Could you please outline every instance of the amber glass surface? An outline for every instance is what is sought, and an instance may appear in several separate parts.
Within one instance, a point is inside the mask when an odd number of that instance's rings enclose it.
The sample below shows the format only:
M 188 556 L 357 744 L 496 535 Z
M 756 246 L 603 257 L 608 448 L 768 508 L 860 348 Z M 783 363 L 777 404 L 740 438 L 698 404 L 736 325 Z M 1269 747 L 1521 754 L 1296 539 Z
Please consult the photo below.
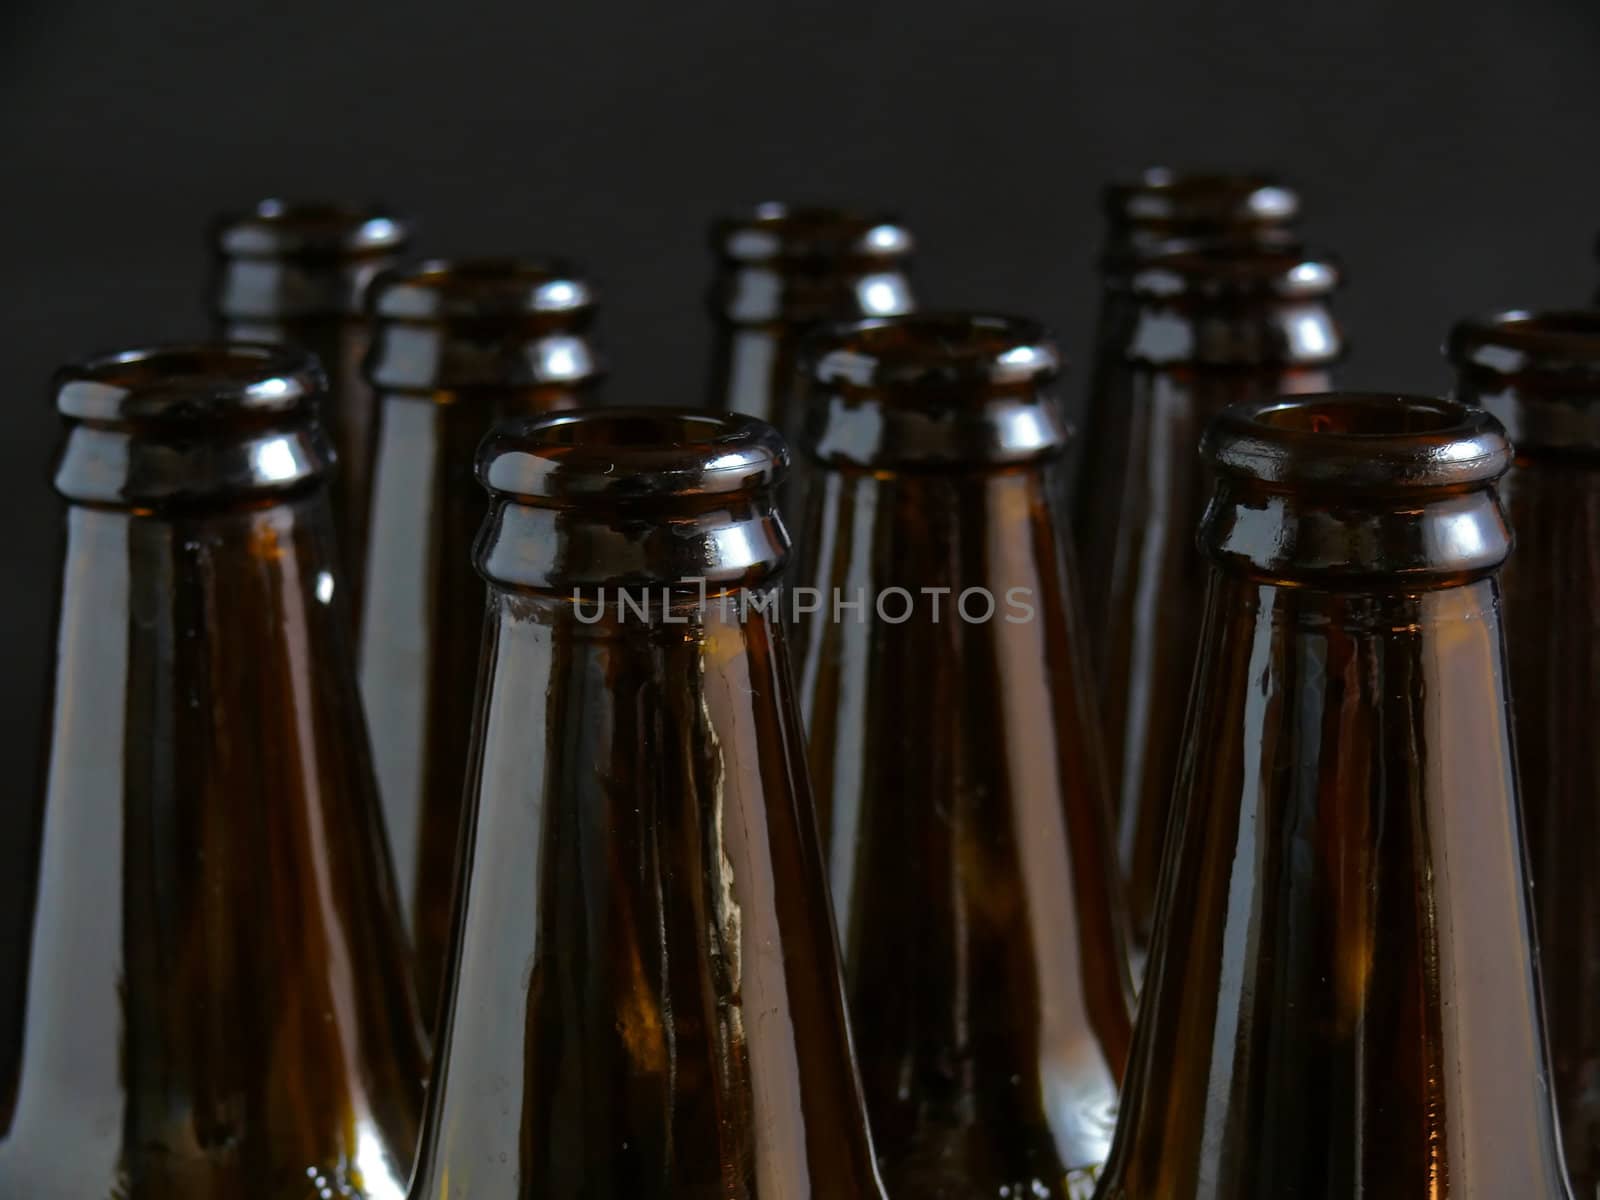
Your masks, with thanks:
M 330 479 L 330 492 L 340 555 L 340 580 L 347 593 L 345 608 L 352 619 L 359 616 L 371 480 L 373 397 L 359 370 L 369 342 L 362 298 L 370 280 L 404 253 L 412 237 L 409 224 L 381 206 L 349 207 L 323 203 L 299 203 L 273 199 L 264 201 L 248 212 L 221 216 L 213 223 L 212 238 L 214 257 L 210 302 L 215 335 L 225 339 L 296 344 L 316 354 L 330 381 L 322 412 L 336 452 L 337 466 Z
M 223 345 L 134 352 L 63 371 L 56 396 L 69 428 L 55 477 L 68 517 L 19 1097 L 0 1146 L 0 1195 L 17 1200 L 396 1200 L 411 1168 L 423 1071 L 421 1041 L 339 598 L 332 585 L 334 539 L 325 492 L 328 449 L 312 411 L 322 377 L 302 352 L 258 346 Z
M 827 320 L 899 314 L 912 310 L 913 298 L 906 268 L 914 245 L 910 231 L 894 216 L 766 203 L 747 214 L 717 220 L 711 230 L 718 271 L 709 296 L 716 332 L 713 354 L 711 407 L 759 416 L 787 433 L 793 432 L 798 344 L 808 330 Z
M 1260 247 L 1197 244 L 1144 256 L 1123 282 L 1088 419 L 1090 434 L 1077 479 L 1073 524 L 1083 575 L 1082 593 L 1107 749 L 1119 857 L 1132 913 L 1135 961 L 1141 963 L 1148 948 L 1165 833 L 1199 635 L 1206 569 L 1193 538 L 1211 491 L 1211 480 L 1196 451 L 1204 425 L 1227 405 L 1295 392 L 1324 390 L 1345 344 L 1328 306 L 1340 272 L 1327 257 Z
M 1117 1137 L 1099 1200 L 1280 1200 L 1284 1197 L 1441 1198 L 1568 1197 L 1548 1080 L 1504 671 L 1496 573 L 1511 543 L 1494 484 L 1510 462 L 1509 444 L 1491 416 L 1450 402 L 1389 395 L 1324 395 L 1238 406 L 1211 424 L 1204 450 L 1219 482 L 1200 534 L 1213 571 L 1154 941 Z
M 413 1200 L 647 1200 L 651 1198 L 881 1198 L 850 1050 L 842 988 L 781 624 L 767 607 L 788 549 L 771 497 L 786 455 L 775 432 L 757 420 L 661 409 L 620 409 L 531 420 L 505 427 L 484 443 L 477 471 L 494 499 L 475 559 L 490 584 L 449 990 Z
M 428 262 L 384 274 L 370 288 L 374 341 L 365 372 L 378 398 L 373 505 L 367 573 L 372 582 L 361 623 L 360 670 L 385 816 L 402 896 L 408 910 L 425 1021 L 432 1027 L 445 953 L 485 592 L 471 559 L 473 541 L 488 509 L 488 498 L 473 476 L 474 451 L 497 420 L 575 407 L 590 398 L 601 371 L 588 331 L 596 309 L 592 288 L 568 265 L 557 261 L 484 259 Z
M 810 393 L 801 448 L 809 458 L 800 585 L 816 591 L 798 594 L 801 702 L 864 1084 L 886 1186 L 892 1197 L 1084 1197 L 1107 1153 L 1130 1030 L 1122 906 L 1109 841 L 1103 771 L 1074 611 L 1072 570 L 1052 481 L 1067 440 L 1051 388 L 1061 366 L 1057 348 L 1033 323 L 998 317 L 928 314 L 835 326 L 807 344 Z
M 1586 1197 L 1600 1193 L 1600 947 L 1600 743 L 1593 726 L 1600 707 L 1600 312 L 1509 312 L 1460 323 L 1453 332 L 1448 347 L 1457 373 L 1456 398 L 1486 408 L 1504 424 L 1516 447 L 1516 461 L 1499 487 L 1518 542 L 1503 574 L 1509 665 L 1553 1068 L 1568 1167 L 1577 1193 Z

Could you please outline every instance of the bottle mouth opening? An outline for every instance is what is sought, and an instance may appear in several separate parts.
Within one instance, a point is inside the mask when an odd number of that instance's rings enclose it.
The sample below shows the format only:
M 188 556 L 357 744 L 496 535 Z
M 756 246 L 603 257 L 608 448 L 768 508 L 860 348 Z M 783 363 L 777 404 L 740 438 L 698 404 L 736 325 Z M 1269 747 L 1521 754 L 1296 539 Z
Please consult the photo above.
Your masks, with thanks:
M 588 313 L 596 303 L 592 289 L 572 265 L 558 258 L 483 257 L 454 260 L 434 259 L 386 271 L 375 279 L 369 291 L 371 310 L 379 317 L 401 320 L 434 320 L 534 316 L 557 317 Z
M 1107 213 L 1114 223 L 1135 226 L 1148 223 L 1184 223 L 1215 224 L 1288 222 L 1298 218 L 1300 206 L 1299 194 L 1269 173 L 1248 171 L 1183 170 L 1163 167 L 1146 168 L 1136 179 L 1107 186 L 1104 196 Z
M 775 201 L 758 205 L 748 214 L 721 218 L 712 227 L 713 246 L 728 260 L 743 263 L 772 263 L 790 261 L 894 260 L 908 255 L 914 247 L 911 233 L 896 216 L 822 206 L 790 205 Z
M 776 430 L 754 417 L 680 409 L 639 407 L 575 411 L 532 418 L 499 426 L 487 436 L 478 453 L 478 478 L 490 491 L 536 503 L 591 500 L 662 500 L 761 493 L 776 484 L 788 467 L 788 450 Z
M 1216 298 L 1261 296 L 1291 299 L 1328 297 L 1343 284 L 1343 270 L 1334 256 L 1278 245 L 1201 242 L 1175 244 L 1164 250 L 1141 258 L 1128 286 L 1136 295 L 1156 299 L 1186 296 Z
M 1512 449 L 1501 425 L 1487 412 L 1444 399 L 1387 393 L 1331 393 L 1302 395 L 1234 406 L 1215 417 L 1202 440 L 1203 456 L 1221 473 L 1266 485 L 1307 486 L 1353 492 L 1455 488 L 1489 484 L 1509 467 Z
M 322 371 L 313 355 L 292 347 L 240 342 L 154 346 L 101 356 L 61 369 L 55 379 L 57 409 L 64 416 L 79 420 L 109 422 L 130 421 L 203 422 L 250 414 L 285 414 L 311 405 L 325 387 Z
M 296 257 L 356 257 L 398 253 L 412 236 L 408 223 L 381 205 L 355 206 L 319 201 L 294 201 L 274 198 L 261 201 L 248 213 L 224 215 L 215 222 L 214 238 L 218 251 L 226 257 L 274 259 Z
M 829 385 L 872 390 L 912 390 L 1035 384 L 1058 377 L 1064 363 L 1058 345 L 1041 324 L 1028 319 L 1007 315 L 919 312 L 896 316 L 871 318 L 828 325 L 808 338 L 803 352 L 812 380 Z
M 1504 375 L 1538 374 L 1589 375 L 1600 381 L 1600 310 L 1558 310 L 1544 311 L 1510 310 L 1464 321 L 1453 328 L 1445 350 L 1454 364 Z

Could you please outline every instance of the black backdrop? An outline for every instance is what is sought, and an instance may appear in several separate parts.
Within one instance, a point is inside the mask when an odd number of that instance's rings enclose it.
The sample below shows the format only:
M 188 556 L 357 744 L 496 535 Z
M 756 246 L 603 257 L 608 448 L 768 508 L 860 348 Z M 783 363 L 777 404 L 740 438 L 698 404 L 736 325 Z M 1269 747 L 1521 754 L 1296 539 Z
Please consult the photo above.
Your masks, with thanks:
M 86 0 L 8 0 L 0 57 L 0 365 L 5 383 L 0 479 L 6 561 L 0 576 L 0 754 L 0 1031 L 11 1026 L 25 856 L 31 852 L 56 553 L 57 509 L 45 483 L 58 428 L 44 388 L 53 365 L 88 352 L 198 332 L 207 214 L 269 194 L 387 201 L 422 218 L 424 249 L 448 253 L 509 249 L 562 252 L 587 267 L 604 291 L 603 329 L 615 370 L 610 395 L 638 402 L 693 402 L 702 394 L 706 340 L 704 223 L 715 211 L 771 197 L 897 206 L 919 232 L 922 298 L 939 305 L 999 307 L 1044 316 L 1079 354 L 1092 318 L 1098 184 L 1142 164 L 1273 166 L 1304 187 L 1312 238 L 1344 256 L 1354 280 L 1341 306 L 1357 350 L 1345 380 L 1365 386 L 1434 390 L 1446 384 L 1436 347 L 1453 316 L 1489 306 L 1571 304 L 1589 296 L 1597 276 L 1591 250 L 1600 215 L 1600 5 L 1591 0 L 1288 3 L 1025 0 L 625 0 L 506 5 L 410 0 L 372 6 L 308 0 L 161 7 Z

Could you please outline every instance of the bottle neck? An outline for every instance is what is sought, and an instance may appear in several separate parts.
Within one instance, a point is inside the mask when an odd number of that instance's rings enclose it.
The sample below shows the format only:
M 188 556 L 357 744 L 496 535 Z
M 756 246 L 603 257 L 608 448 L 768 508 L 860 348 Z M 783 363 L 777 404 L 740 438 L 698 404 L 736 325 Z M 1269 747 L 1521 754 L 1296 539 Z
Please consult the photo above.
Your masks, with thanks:
M 438 1047 L 433 1107 L 423 1139 L 414 1189 L 431 1196 L 470 1171 L 475 1186 L 493 1191 L 647 1197 L 718 1192 L 879 1197 L 849 1051 L 837 962 L 820 871 L 779 622 L 762 615 L 726 616 L 717 605 L 691 614 L 631 609 L 591 621 L 570 598 L 492 588 L 453 944 L 454 982 Z
M 799 697 L 846 968 L 859 1056 L 881 1162 L 891 1194 L 940 1194 L 958 1186 L 987 1195 L 1088 1187 L 1109 1147 L 1117 1086 L 1131 1033 L 1121 900 L 1114 879 L 1101 763 L 1086 707 L 1086 650 L 1077 638 L 1066 558 L 1055 519 L 1057 459 L 984 471 L 817 470 L 811 482 L 798 587 Z
M 1215 1194 L 1425 1194 L 1443 1178 L 1464 1195 L 1565 1195 L 1548 1088 L 1494 578 L 1478 578 L 1455 586 L 1328 591 L 1214 570 L 1163 885 L 1160 915 L 1107 1194 L 1192 1198 Z
M 163 1192 L 186 1194 L 198 1179 L 244 1195 L 262 1177 L 321 1175 L 327 1188 L 403 1189 L 416 1126 L 414 1081 L 423 1061 L 332 568 L 333 535 L 322 491 L 245 506 L 156 514 L 70 506 L 28 996 L 23 1075 L 11 1137 L 0 1149 L 0 1191 L 19 1179 L 48 1194 L 104 1194 L 132 1176 Z

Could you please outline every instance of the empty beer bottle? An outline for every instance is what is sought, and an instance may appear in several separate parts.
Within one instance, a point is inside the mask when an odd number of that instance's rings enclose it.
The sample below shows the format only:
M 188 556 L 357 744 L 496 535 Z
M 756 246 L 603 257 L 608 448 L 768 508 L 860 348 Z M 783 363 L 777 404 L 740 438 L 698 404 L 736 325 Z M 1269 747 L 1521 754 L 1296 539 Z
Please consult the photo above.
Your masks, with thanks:
M 913 300 L 906 269 L 914 245 L 910 232 L 897 218 L 831 209 L 764 203 L 745 216 L 719 219 L 711 231 L 719 268 L 709 298 L 717 329 L 712 368 L 711 408 L 754 414 L 789 432 L 791 399 L 795 392 L 796 348 L 807 330 L 826 320 L 899 314 L 912 310 Z
M 1511 460 L 1503 430 L 1489 415 L 1447 401 L 1391 395 L 1329 394 L 1237 405 L 1212 422 L 1203 449 L 1219 481 L 1199 535 L 1211 564 L 1203 636 L 1151 956 L 1113 1154 L 1099 1196 L 1106 1200 L 1567 1197 L 1547 1073 L 1501 647 L 1497 578 L 1511 540 L 1493 485 Z
M 1117 425 L 1116 404 L 1108 414 L 1103 394 L 1116 388 L 1108 379 L 1123 370 L 1131 328 L 1139 320 L 1130 290 L 1131 279 L 1146 259 L 1185 248 L 1219 247 L 1266 248 L 1296 254 L 1301 248 L 1296 228 L 1302 206 L 1298 192 L 1270 174 L 1261 172 L 1192 171 L 1158 167 L 1146 169 L 1131 179 L 1110 183 L 1101 192 L 1106 231 L 1100 258 L 1102 290 L 1091 364 L 1083 450 L 1087 461 L 1097 457 L 1103 424 Z
M 475 552 L 489 592 L 448 995 L 412 1200 L 650 1200 L 657 1197 L 881 1199 L 856 1078 L 783 634 L 773 593 L 788 550 L 771 498 L 787 456 L 776 433 L 755 419 L 663 409 L 615 409 L 534 419 L 502 428 L 483 444 L 477 471 L 494 500 Z
M 1196 451 L 1206 422 L 1230 403 L 1270 398 L 1280 393 L 1327 390 L 1330 366 L 1343 354 L 1343 339 L 1328 306 L 1340 273 L 1328 258 L 1297 252 L 1217 243 L 1147 255 L 1125 278 L 1116 337 L 1108 341 L 1089 422 L 1091 432 L 1077 481 L 1074 530 L 1084 581 L 1084 613 L 1094 656 L 1116 822 L 1117 849 L 1132 912 L 1135 961 L 1141 962 L 1148 947 L 1165 833 L 1200 627 L 1199 601 L 1207 571 L 1193 539 L 1212 486 Z
M 49 748 L 18 1105 L 0 1148 L 0 1195 L 18 1200 L 390 1200 L 402 1194 L 414 1150 L 423 1068 L 422 1045 L 333 567 L 334 537 L 324 482 L 331 458 L 314 412 L 322 375 L 299 349 L 221 344 L 136 351 L 62 371 L 55 395 L 69 428 L 54 480 L 68 507 Z
M 1587 1197 L 1600 1193 L 1600 955 L 1600 880 L 1594 868 L 1600 853 L 1600 744 L 1591 727 L 1600 703 L 1600 312 L 1506 312 L 1457 325 L 1448 347 L 1457 372 L 1456 398 L 1486 408 L 1504 424 L 1516 448 L 1516 459 L 1500 487 L 1518 543 L 1503 575 L 1510 682 L 1514 697 L 1518 754 L 1555 1087 L 1568 1167 L 1577 1193 Z
M 927 314 L 833 326 L 808 345 L 809 396 L 802 446 L 811 459 L 799 576 L 800 696 L 864 1085 L 887 1190 L 891 1196 L 1084 1197 L 1109 1148 L 1130 1025 L 1122 904 L 1109 841 L 1103 768 L 1075 619 L 1072 572 L 1053 483 L 1068 437 L 1051 390 L 1061 366 L 1057 346 L 1032 322 L 991 316 Z
M 475 449 L 491 425 L 502 418 L 572 408 L 590 397 L 600 369 L 587 332 L 596 308 L 591 287 L 565 263 L 514 259 L 433 261 L 385 274 L 370 288 L 374 344 L 367 362 L 368 379 L 377 395 L 375 478 L 365 612 L 361 624 L 360 671 L 383 805 L 403 901 L 409 910 L 424 1020 L 431 1026 L 441 984 L 471 722 L 469 703 L 475 681 L 486 591 L 470 559 L 473 541 L 488 509 L 487 497 L 472 475 Z
M 294 344 L 314 352 L 326 370 L 330 382 L 324 413 L 338 460 L 329 487 L 341 560 L 340 580 L 347 593 L 346 609 L 352 619 L 359 616 L 371 476 L 373 399 L 359 371 L 369 341 L 362 297 L 371 278 L 403 254 L 412 236 L 407 223 L 380 206 L 353 208 L 330 204 L 266 200 L 247 213 L 219 217 L 213 227 L 214 268 L 210 301 L 215 334 L 225 339 Z

